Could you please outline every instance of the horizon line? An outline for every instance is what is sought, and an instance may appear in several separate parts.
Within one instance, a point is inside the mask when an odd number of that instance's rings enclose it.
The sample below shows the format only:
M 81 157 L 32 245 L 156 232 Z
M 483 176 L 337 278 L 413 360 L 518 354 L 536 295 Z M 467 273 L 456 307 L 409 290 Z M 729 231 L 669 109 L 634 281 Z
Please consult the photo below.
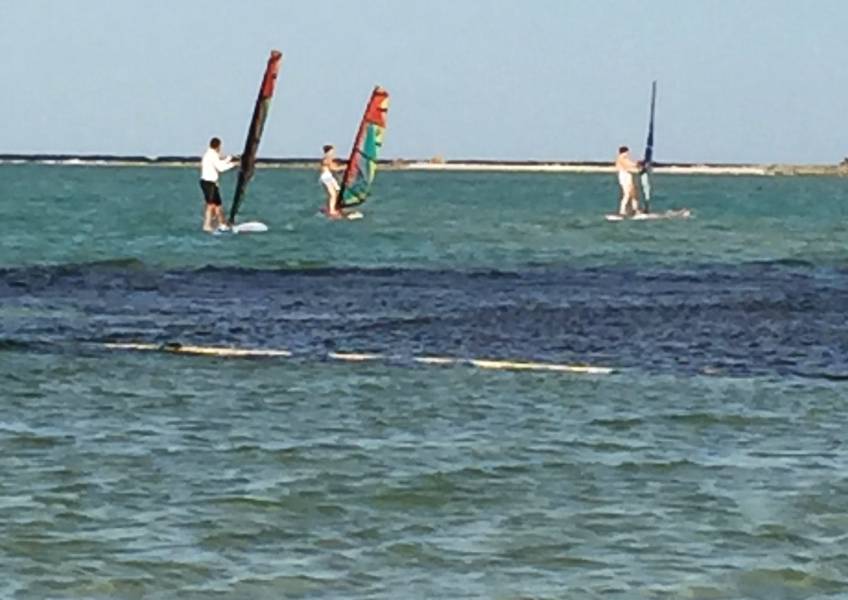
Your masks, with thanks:
M 169 155 L 119 154 L 103 153 L 40 153 L 0 153 L 0 163 L 20 162 L 68 161 L 117 163 L 172 164 L 182 164 L 199 162 L 202 156 L 177 154 Z M 563 166 L 588 166 L 599 167 L 613 164 L 613 160 L 563 160 L 468 158 L 448 158 L 438 155 L 433 157 L 423 158 L 386 157 L 376 161 L 382 165 L 427 164 L 437 165 L 441 164 L 452 165 L 464 164 L 471 165 L 540 166 L 544 165 Z M 847 158 L 840 162 L 834 163 L 766 163 L 742 162 L 678 161 L 653 161 L 654 167 L 687 167 L 704 166 L 727 167 L 754 167 L 783 165 L 800 166 L 845 166 L 848 162 Z M 290 156 L 288 157 L 264 157 L 255 159 L 257 164 L 274 165 L 298 165 L 306 163 L 320 162 L 320 156 Z M 347 159 L 339 158 L 337 162 L 346 163 Z

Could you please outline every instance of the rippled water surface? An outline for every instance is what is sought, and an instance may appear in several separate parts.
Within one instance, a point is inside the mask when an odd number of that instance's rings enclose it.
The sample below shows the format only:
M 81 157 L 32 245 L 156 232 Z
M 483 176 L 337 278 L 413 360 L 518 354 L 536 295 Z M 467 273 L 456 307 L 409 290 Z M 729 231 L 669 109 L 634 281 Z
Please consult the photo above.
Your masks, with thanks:
M 314 214 L 321 198 L 312 171 L 260 171 L 245 208 L 245 218 L 261 218 L 272 230 L 260 236 L 207 236 L 201 230 L 195 170 L 0 166 L 0 205 L 7 222 L 0 258 L 0 596 L 16 598 L 717 598 L 808 599 L 848 597 L 848 451 L 846 447 L 848 264 L 848 181 L 823 178 L 657 177 L 657 209 L 691 207 L 692 220 L 610 224 L 601 217 L 617 203 L 612 176 L 380 173 L 376 195 L 359 222 L 329 223 Z M 615 369 L 611 375 L 507 371 L 416 363 L 421 356 L 599 365 Z M 239 359 L 108 349 L 106 343 L 184 344 L 289 351 L 290 357 Z M 376 353 L 380 360 L 343 363 L 333 352 Z

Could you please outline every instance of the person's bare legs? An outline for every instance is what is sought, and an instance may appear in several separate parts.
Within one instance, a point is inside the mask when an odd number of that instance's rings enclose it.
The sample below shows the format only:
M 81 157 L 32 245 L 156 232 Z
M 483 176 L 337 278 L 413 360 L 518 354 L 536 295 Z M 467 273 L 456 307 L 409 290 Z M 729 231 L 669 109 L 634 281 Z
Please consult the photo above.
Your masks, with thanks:
M 630 190 L 629 198 L 629 202 L 630 210 L 631 214 L 637 214 L 641 213 L 638 197 L 638 195 L 635 184 Z
M 214 209 L 214 205 L 207 203 L 205 205 L 204 212 L 203 231 L 209 232 L 213 231 L 212 222 Z
M 332 190 L 332 203 L 334 212 L 337 216 L 341 216 L 342 212 L 339 203 L 340 205 L 339 191 L 337 187 Z
M 336 218 L 340 216 L 340 212 L 338 208 L 338 190 L 335 186 L 325 185 L 325 189 L 327 193 L 327 217 Z
M 215 205 L 215 218 L 217 223 L 216 227 L 228 226 L 227 220 L 223 213 L 222 205 Z
M 620 201 L 619 210 L 619 215 L 624 216 L 628 215 L 629 200 L 630 200 L 629 190 L 623 187 L 622 192 L 622 196 Z

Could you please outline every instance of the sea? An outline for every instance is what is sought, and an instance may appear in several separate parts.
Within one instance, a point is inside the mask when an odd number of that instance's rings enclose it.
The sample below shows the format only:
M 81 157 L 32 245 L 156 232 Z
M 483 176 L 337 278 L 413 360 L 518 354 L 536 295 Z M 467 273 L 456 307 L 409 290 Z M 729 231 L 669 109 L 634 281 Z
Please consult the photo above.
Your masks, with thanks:
M 710 599 L 816 600 L 848 597 L 848 180 L 831 177 L 655 176 L 653 210 L 690 208 L 692 219 L 607 223 L 619 200 L 613 175 L 381 171 L 362 220 L 330 222 L 317 214 L 323 198 L 315 170 L 259 169 L 239 218 L 266 222 L 267 234 L 211 235 L 201 232 L 202 201 L 195 168 L 0 165 L 0 598 L 279 599 Z M 157 351 L 177 344 L 291 353 L 272 357 L 220 357 Z M 606 367 L 595 373 L 486 367 L 478 360 Z M 227 174 L 222 192 L 231 199 L 234 178 Z M 338 360 L 346 352 L 369 360 Z

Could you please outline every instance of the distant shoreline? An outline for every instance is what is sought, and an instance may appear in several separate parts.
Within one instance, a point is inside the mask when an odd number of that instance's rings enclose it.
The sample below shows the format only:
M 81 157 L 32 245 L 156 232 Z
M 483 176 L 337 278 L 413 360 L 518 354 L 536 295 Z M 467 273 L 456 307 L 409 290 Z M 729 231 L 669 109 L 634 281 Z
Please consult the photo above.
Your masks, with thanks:
M 463 160 L 443 160 L 439 158 L 431 160 L 386 159 L 380 161 L 381 168 L 391 170 L 453 172 L 521 172 L 544 173 L 612 173 L 614 168 L 611 162 L 589 161 L 507 161 L 471 159 Z M 657 174 L 769 176 L 785 175 L 848 176 L 848 164 L 844 163 L 840 165 L 751 164 L 716 163 L 656 163 L 654 169 Z M 185 156 L 162 156 L 152 157 L 136 155 L 123 156 L 109 155 L 25 154 L 0 154 L 0 164 L 34 164 L 68 166 L 90 166 L 135 167 L 152 166 L 182 168 L 196 167 L 201 157 Z M 296 169 L 317 169 L 318 158 L 261 158 L 257 160 L 257 167 L 264 168 Z

